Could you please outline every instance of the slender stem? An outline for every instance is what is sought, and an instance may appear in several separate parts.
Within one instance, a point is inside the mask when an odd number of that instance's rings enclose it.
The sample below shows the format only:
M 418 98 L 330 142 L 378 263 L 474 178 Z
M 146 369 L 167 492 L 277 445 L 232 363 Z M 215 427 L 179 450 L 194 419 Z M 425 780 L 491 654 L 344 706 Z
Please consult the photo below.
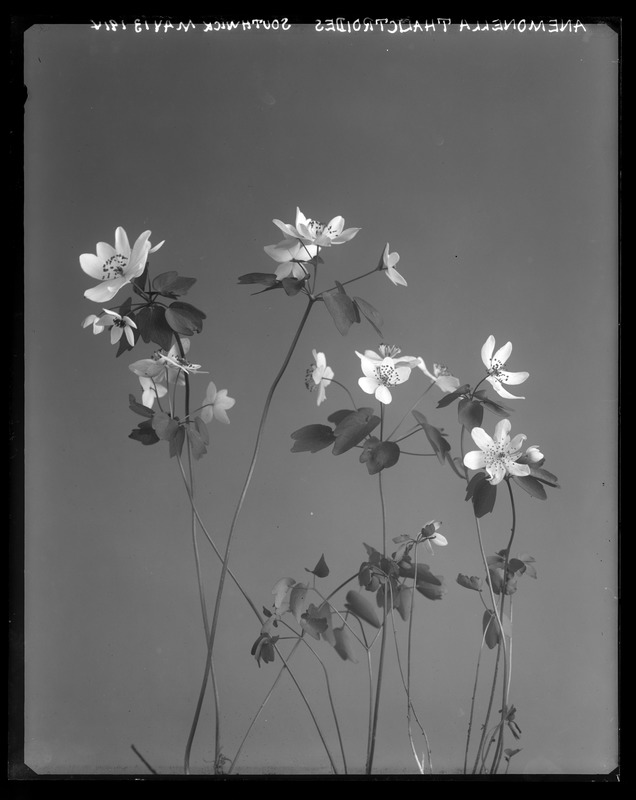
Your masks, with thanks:
M 350 284 L 378 271 L 376 268 L 349 280 L 340 282 L 340 285 L 343 286 Z M 323 294 L 330 290 L 324 290 L 313 296 L 315 300 L 316 299 L 320 298 Z
M 257 433 L 254 449 L 246 477 L 232 520 L 225 549 L 216 597 L 213 616 L 208 644 L 208 657 L 211 658 L 215 641 L 221 602 L 225 580 L 228 570 L 230 553 L 234 530 L 248 490 L 255 467 L 260 448 L 262 436 L 273 396 L 276 389 L 289 363 L 315 300 L 310 298 L 282 365 L 273 382 L 267 395 Z M 199 718 L 200 703 L 198 701 L 188 740 L 188 751 L 194 738 Z M 204 694 L 207 681 L 207 665 L 200 691 L 200 697 Z
M 476 694 L 480 667 L 481 657 L 483 650 L 487 628 L 483 632 L 477 663 L 475 674 L 475 678 L 473 691 L 471 699 L 471 705 L 469 718 L 465 753 L 463 769 L 463 774 L 467 774 L 467 765 L 472 727 L 476 698 Z
M 133 751 L 151 773 L 155 774 L 159 774 L 150 764 L 143 756 L 135 746 L 136 745 L 131 745 L 131 748 Z
M 406 412 L 387 438 L 389 440 L 399 428 L 406 418 L 417 406 L 421 402 L 425 396 L 435 383 L 433 381 L 426 389 L 418 399 L 407 412 Z
M 351 393 L 347 387 L 343 384 L 333 378 L 329 380 L 329 384 L 335 384 L 339 386 L 346 392 L 350 399 L 352 405 L 355 410 L 357 407 L 356 403 Z
M 366 773 L 371 775 L 373 766 L 379 712 L 385 652 L 386 648 L 386 626 L 388 592 L 385 584 L 385 589 L 383 599 L 383 610 L 384 614 L 382 628 L 382 634 L 377 677 L 375 703 L 370 743 L 367 756 Z M 382 470 L 378 474 L 378 485 L 381 505 L 382 523 L 382 538 L 383 556 L 386 557 L 386 513 L 382 482 Z M 381 419 L 380 436 L 382 439 L 382 431 L 384 419 L 384 407 L 381 405 Z

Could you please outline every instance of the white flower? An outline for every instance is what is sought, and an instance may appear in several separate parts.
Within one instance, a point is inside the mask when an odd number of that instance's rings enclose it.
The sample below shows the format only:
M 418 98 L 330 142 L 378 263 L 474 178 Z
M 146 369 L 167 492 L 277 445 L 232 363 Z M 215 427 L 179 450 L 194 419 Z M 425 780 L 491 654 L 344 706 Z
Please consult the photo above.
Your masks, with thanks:
M 146 231 L 140 235 L 131 249 L 126 232 L 122 227 L 117 227 L 115 234 L 115 247 L 103 242 L 99 242 L 96 247 L 96 254 L 82 254 L 79 258 L 81 268 L 87 274 L 101 282 L 97 286 L 85 291 L 84 296 L 93 301 L 101 303 L 110 301 L 122 287 L 143 273 L 149 252 L 154 252 L 160 248 L 164 242 L 152 247 L 149 240 L 151 232 Z
M 516 463 L 522 454 L 520 449 L 527 436 L 519 434 L 511 440 L 509 435 L 511 424 L 509 419 L 502 419 L 497 423 L 493 439 L 486 433 L 483 428 L 475 427 L 471 430 L 471 436 L 480 449 L 466 454 L 463 461 L 464 465 L 472 470 L 484 468 L 489 475 L 489 481 L 493 486 L 499 483 L 509 474 L 515 476 L 526 476 L 530 474 L 530 467 L 526 464 L 520 464 Z
M 167 353 L 161 350 L 156 351 L 151 358 L 142 359 L 129 365 L 129 369 L 139 377 L 142 387 L 145 391 L 149 385 L 141 378 L 152 379 L 157 384 L 170 383 L 185 384 L 184 374 L 200 374 L 200 365 L 192 364 L 180 356 L 180 352 L 176 343 Z M 181 341 L 184 354 L 188 353 L 190 346 L 190 339 L 185 337 Z M 164 392 L 159 391 L 159 396 L 163 396 Z
M 102 318 L 95 314 L 91 314 L 82 321 L 82 327 L 85 328 L 92 324 L 93 330 L 93 334 L 98 334 L 104 331 L 105 325 L 101 323 Z
M 344 217 L 336 216 L 326 225 L 322 223 L 308 218 L 297 207 L 295 226 L 274 219 L 273 221 L 288 237 L 297 239 L 306 244 L 321 247 L 344 243 L 351 240 L 361 228 L 349 228 L 344 231 Z
M 399 272 L 394 267 L 399 261 L 400 257 L 397 252 L 389 253 L 389 243 L 387 243 L 382 256 L 383 268 L 386 272 L 388 277 L 394 285 L 398 285 L 407 286 L 407 282 Z
M 434 553 L 432 545 L 445 546 L 448 544 L 448 540 L 442 534 L 438 533 L 442 523 L 437 521 L 432 520 L 421 529 L 420 540 L 424 542 L 431 553 Z
M 98 333 L 105 328 L 110 330 L 110 336 L 111 344 L 116 344 L 121 338 L 124 333 L 131 347 L 133 347 L 135 342 L 133 331 L 137 326 L 133 320 L 127 316 L 123 316 L 113 311 L 103 309 L 104 314 L 97 322 L 93 322 L 93 327 L 94 333 Z M 95 329 L 100 327 L 100 331 Z
M 207 372 L 200 369 L 201 365 L 192 363 L 188 361 L 180 355 L 180 351 L 177 344 L 174 344 L 166 354 L 161 350 L 156 352 L 153 356 L 159 363 L 168 367 L 169 375 L 174 376 L 168 379 L 173 381 L 175 372 L 177 373 L 196 374 L 200 373 L 207 374 Z M 190 346 L 190 339 L 184 337 L 181 341 L 184 354 L 188 353 Z
M 318 248 L 313 245 L 306 245 L 295 238 L 287 238 L 276 244 L 263 247 L 266 253 L 279 264 L 275 271 L 277 279 L 282 281 L 284 278 L 291 277 L 301 280 L 308 277 L 309 273 L 303 262 L 308 261 L 317 254 Z
M 407 356 L 396 359 L 392 357 L 400 353 L 399 348 L 381 344 L 380 348 L 382 356 L 368 349 L 362 354 L 356 351 L 356 355 L 361 359 L 361 367 L 365 377 L 358 379 L 359 385 L 366 394 L 373 394 L 382 404 L 388 404 L 393 400 L 388 387 L 398 385 L 405 382 L 410 376 L 412 369 L 417 365 L 418 359 Z
M 417 365 L 428 378 L 439 387 L 442 392 L 449 393 L 454 391 L 459 387 L 460 383 L 459 379 L 453 376 L 445 365 L 436 363 L 433 364 L 433 374 L 429 371 L 424 361 L 420 358 Z
M 168 390 L 166 386 L 159 380 L 159 377 L 155 379 L 140 375 L 139 379 L 142 389 L 142 404 L 149 408 L 153 407 L 155 399 L 165 396 Z
M 234 406 L 236 401 L 227 395 L 227 389 L 217 391 L 214 382 L 210 382 L 208 386 L 204 400 L 199 415 L 206 424 L 215 419 L 226 424 L 231 424 L 226 411 Z
M 509 342 L 498 350 L 493 354 L 495 346 L 495 340 L 494 336 L 490 335 L 482 347 L 481 352 L 482 361 L 489 373 L 486 379 L 500 396 L 510 399 L 525 399 L 525 397 L 513 395 L 503 388 L 502 384 L 508 384 L 515 385 L 520 384 L 527 380 L 529 376 L 529 372 L 507 372 L 503 368 L 511 353 L 513 345 Z
M 334 375 L 333 370 L 327 365 L 325 354 L 314 349 L 312 352 L 315 363 L 310 366 L 306 374 L 305 384 L 310 391 L 318 390 L 317 405 L 320 405 L 326 398 L 325 387 L 329 385 Z
M 541 452 L 539 449 L 539 446 L 531 446 L 526 449 L 525 457 L 529 463 L 537 463 L 545 460 L 545 456 Z

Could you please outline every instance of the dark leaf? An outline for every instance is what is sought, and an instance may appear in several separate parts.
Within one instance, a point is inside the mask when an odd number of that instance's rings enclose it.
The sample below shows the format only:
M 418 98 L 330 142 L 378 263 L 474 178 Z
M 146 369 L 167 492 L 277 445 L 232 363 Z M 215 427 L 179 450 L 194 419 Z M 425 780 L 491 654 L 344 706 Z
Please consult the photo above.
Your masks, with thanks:
M 179 427 L 178 422 L 165 412 L 159 411 L 154 414 L 151 422 L 153 428 L 161 440 L 170 441 L 175 435 Z
M 541 482 L 556 488 L 560 488 L 557 476 L 542 468 L 534 467 L 530 464 L 531 476 Z
M 523 554 L 518 558 L 525 563 L 526 569 L 526 574 L 535 579 L 537 579 L 537 573 L 536 569 L 534 565 L 535 559 L 529 555 Z
M 409 617 L 412 605 L 413 593 L 413 589 L 402 584 L 399 588 L 396 599 L 395 607 L 403 620 L 407 621 Z
M 529 494 L 533 497 L 543 500 L 547 500 L 547 494 L 541 482 L 532 476 L 512 476 L 512 480 Z
M 167 323 L 165 317 L 165 311 L 164 307 L 154 304 L 149 306 L 145 306 L 138 310 L 135 315 L 135 321 L 138 326 L 139 334 L 144 342 L 153 342 L 157 344 L 164 350 L 168 351 L 172 343 L 174 332 Z
M 302 628 L 315 639 L 318 640 L 321 634 L 325 634 L 329 625 L 327 618 L 324 616 L 319 616 L 318 611 L 313 604 L 311 604 L 308 611 L 302 615 L 300 622 Z
M 491 513 L 494 507 L 496 499 L 497 486 L 490 483 L 484 472 L 479 472 L 472 477 L 467 486 L 466 496 L 465 500 L 472 500 L 474 513 L 477 518 L 482 518 L 486 513 Z
M 418 562 L 417 567 L 417 576 L 416 583 L 428 583 L 434 586 L 441 586 L 443 581 L 442 576 L 437 576 L 432 573 L 428 564 Z M 399 565 L 399 574 L 401 577 L 412 578 L 415 576 L 415 565 L 409 557 L 402 560 Z
M 438 401 L 437 408 L 441 408 L 449 405 L 457 399 L 468 393 L 470 390 L 470 384 L 465 384 L 457 388 L 455 391 L 454 391 L 445 395 L 442 399 Z
M 338 425 L 343 419 L 353 413 L 355 412 L 349 409 L 345 409 L 334 412 L 328 416 L 328 421 L 334 423 L 334 425 Z
M 360 462 L 366 464 L 369 474 L 377 474 L 383 469 L 388 468 L 396 464 L 399 459 L 400 453 L 400 448 L 396 443 L 391 441 L 381 442 L 376 437 L 370 437 L 365 444 L 362 452 L 360 456 Z
M 468 577 L 467 575 L 459 574 L 456 579 L 458 584 L 466 588 L 477 591 L 482 591 L 483 579 L 479 577 L 475 576 Z
M 305 568 L 306 571 L 312 573 L 317 577 L 322 578 L 328 576 L 330 571 L 327 565 L 323 554 L 320 558 L 314 569 L 310 570 Z
M 132 394 L 129 394 L 129 406 L 132 411 L 144 417 L 151 418 L 155 413 L 149 408 L 138 402 Z
M 153 290 L 164 296 L 173 298 L 187 294 L 189 290 L 196 282 L 197 278 L 180 277 L 176 271 L 170 271 L 157 276 L 152 282 Z
M 317 610 L 316 615 L 317 617 L 326 619 L 327 624 L 326 629 L 321 632 L 321 637 L 330 644 L 335 647 L 336 641 L 332 624 L 332 611 L 331 607 L 327 601 L 324 601 Z M 312 606 L 311 604 L 309 608 L 311 610 Z
M 344 627 L 333 629 L 333 637 L 335 641 L 334 648 L 343 660 L 350 660 L 354 663 L 358 663 L 355 657 L 352 638 L 347 628 Z
M 473 395 L 487 408 L 493 413 L 500 417 L 506 417 L 513 413 L 513 409 L 492 400 L 486 396 L 486 392 L 483 390 L 478 390 Z
M 151 420 L 144 420 L 129 434 L 129 438 L 140 442 L 145 445 L 150 445 L 159 442 L 160 440 L 153 428 Z
M 352 590 L 347 593 L 346 598 L 345 608 L 359 618 L 376 628 L 380 628 L 381 626 L 374 608 L 362 595 Z
M 340 285 L 335 288 L 326 292 L 322 296 L 326 307 L 331 315 L 338 330 L 342 335 L 346 335 L 351 325 L 355 322 L 359 322 L 359 312 L 351 299 Z
M 178 426 L 176 431 L 169 441 L 169 456 L 172 457 L 181 455 L 183 445 L 185 438 L 185 432 L 183 426 Z
M 345 417 L 335 428 L 333 432 L 336 440 L 332 452 L 335 455 L 339 455 L 354 447 L 358 444 L 375 429 L 380 422 L 380 418 L 373 414 L 373 409 L 367 408 L 361 408 Z
M 443 430 L 429 424 L 425 416 L 416 410 L 412 410 L 412 414 L 423 429 L 441 464 L 446 460 L 446 455 L 451 449 L 449 444 L 446 440 L 446 435 Z
M 288 296 L 293 296 L 299 293 L 303 287 L 307 279 L 297 279 L 293 277 L 286 277 L 281 282 L 284 290 Z
M 383 338 L 382 332 L 380 329 L 383 324 L 383 320 L 379 312 L 371 304 L 359 297 L 354 297 L 353 301 L 359 311 L 369 322 L 380 337 Z
M 187 435 L 190 443 L 191 451 L 195 459 L 198 460 L 206 454 L 207 450 L 206 444 L 200 434 L 198 430 L 189 425 L 187 428 Z
M 494 594 L 500 595 L 503 587 L 504 587 L 504 573 L 503 568 L 500 568 L 489 566 L 489 572 Z M 517 585 L 516 578 L 510 576 L 506 582 L 504 594 L 508 596 L 514 594 L 517 590 Z
M 202 311 L 187 303 L 179 301 L 175 301 L 165 310 L 165 319 L 169 326 L 178 334 L 189 336 L 195 333 L 199 333 L 202 329 L 203 320 L 207 317 Z
M 481 426 L 483 419 L 483 406 L 479 402 L 466 398 L 462 398 L 458 404 L 458 421 L 470 432 L 472 428 Z
M 277 283 L 280 284 L 275 274 L 256 272 L 254 273 L 249 273 L 241 276 L 237 279 L 239 284 L 262 284 L 273 288 Z
M 335 437 L 332 428 L 325 425 L 316 424 L 306 426 L 292 433 L 291 438 L 296 440 L 290 452 L 301 452 L 308 451 L 314 453 L 319 451 L 329 446 L 335 441 Z
M 482 620 L 482 630 L 485 634 L 485 642 L 489 649 L 493 649 L 498 643 L 500 639 L 499 628 L 495 616 L 492 611 L 485 609 Z
M 433 584 L 429 582 L 416 582 L 416 590 L 426 597 L 431 600 L 438 600 L 442 598 L 446 591 L 446 588 L 442 576 L 434 576 L 439 580 L 439 585 Z

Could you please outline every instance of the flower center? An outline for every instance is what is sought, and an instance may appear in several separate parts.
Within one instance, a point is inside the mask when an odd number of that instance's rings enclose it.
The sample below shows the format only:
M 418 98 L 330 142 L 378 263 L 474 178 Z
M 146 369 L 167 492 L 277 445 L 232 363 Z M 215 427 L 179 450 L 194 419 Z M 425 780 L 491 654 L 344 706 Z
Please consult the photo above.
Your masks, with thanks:
M 499 445 L 495 444 L 484 449 L 485 457 L 485 467 L 488 469 L 498 463 L 502 463 L 507 472 L 510 465 L 518 460 L 520 453 L 511 453 L 508 445 Z
M 377 380 L 383 385 L 388 386 L 397 385 L 399 381 L 398 373 L 393 365 L 385 364 L 375 366 L 375 372 Z
M 305 385 L 307 389 L 312 393 L 318 386 L 314 380 L 313 376 L 315 371 L 315 366 L 313 365 L 307 369 L 305 377 Z
M 400 354 L 401 351 L 399 347 L 382 343 L 379 347 L 379 350 L 383 357 L 390 357 L 392 358 Z
M 311 233 L 313 237 L 316 237 L 322 233 L 325 229 L 325 224 L 315 220 L 309 219 L 307 221 L 307 228 Z
M 116 277 L 121 277 L 128 262 L 128 258 L 122 254 L 117 253 L 106 260 L 102 266 L 102 275 L 101 280 L 110 280 Z

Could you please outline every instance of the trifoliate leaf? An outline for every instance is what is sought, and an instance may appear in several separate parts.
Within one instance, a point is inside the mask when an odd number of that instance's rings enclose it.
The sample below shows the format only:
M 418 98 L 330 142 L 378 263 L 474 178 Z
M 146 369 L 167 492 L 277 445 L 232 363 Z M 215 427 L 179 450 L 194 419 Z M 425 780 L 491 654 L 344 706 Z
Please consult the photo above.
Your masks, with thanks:
M 154 414 L 153 410 L 136 401 L 135 396 L 129 393 L 129 406 L 131 410 L 143 417 L 151 418 Z
M 413 410 L 412 414 L 423 429 L 441 464 L 445 462 L 447 453 L 451 450 L 449 443 L 446 440 L 447 435 L 443 431 L 428 423 L 427 418 L 417 410 Z
M 532 476 L 512 476 L 512 480 L 529 494 L 533 497 L 543 500 L 547 500 L 547 494 L 541 482 Z
M 341 335 L 346 335 L 351 325 L 355 322 L 359 322 L 359 311 L 340 284 L 336 288 L 323 293 L 322 297 L 327 308 L 332 317 L 337 328 Z
M 306 426 L 292 433 L 291 438 L 295 440 L 290 452 L 303 452 L 308 451 L 314 453 L 319 451 L 331 445 L 336 439 L 332 428 L 325 425 L 314 424 Z
M 153 290 L 164 296 L 173 298 L 185 295 L 196 282 L 196 278 L 181 277 L 176 271 L 170 271 L 156 276 L 152 282 Z
M 473 476 L 467 486 L 466 495 L 466 500 L 472 499 L 474 514 L 477 518 L 481 518 L 486 514 L 492 512 L 496 500 L 497 486 L 490 483 L 487 479 L 485 473 L 480 472 Z
M 174 331 L 167 323 L 165 317 L 165 307 L 153 304 L 149 306 L 145 306 L 139 309 L 135 314 L 135 321 L 138 327 L 139 334 L 145 343 L 153 342 L 159 345 L 160 348 L 167 351 L 170 349 L 174 335 Z
M 400 447 L 394 442 L 389 441 L 383 442 L 374 437 L 370 437 L 365 444 L 359 459 L 361 463 L 365 463 L 367 467 L 369 474 L 377 474 L 382 470 L 390 467 L 396 464 L 400 456 Z
M 165 310 L 165 319 L 169 326 L 178 334 L 188 336 L 201 332 L 204 318 L 206 318 L 205 314 L 197 308 L 187 303 L 179 301 L 175 301 Z
M 158 411 L 153 416 L 152 421 L 152 425 L 159 438 L 163 440 L 170 441 L 175 435 L 180 426 L 170 415 L 162 411 Z
M 368 408 L 361 408 L 345 417 L 336 427 L 333 432 L 336 440 L 332 450 L 333 455 L 339 455 L 356 446 L 380 424 L 380 418 L 373 414 L 373 410 Z
M 446 394 L 443 398 L 439 400 L 437 404 L 437 408 L 442 408 L 449 405 L 457 399 L 468 393 L 470 390 L 470 384 L 464 384 L 452 392 Z
M 323 554 L 320 558 L 314 569 L 310 570 L 305 568 L 306 571 L 312 573 L 317 577 L 322 578 L 328 576 L 330 571 L 327 565 Z
M 344 660 L 350 660 L 354 663 L 357 663 L 353 647 L 353 641 L 351 635 L 346 627 L 344 627 L 333 629 L 333 635 L 335 642 L 334 647 L 339 656 Z
M 359 311 L 369 322 L 380 337 L 383 338 L 382 332 L 380 329 L 383 324 L 383 320 L 379 312 L 371 304 L 359 297 L 354 297 L 353 301 Z
M 128 438 L 141 442 L 144 445 L 150 445 L 159 442 L 160 440 L 152 426 L 152 421 L 149 419 L 142 422 L 130 433 Z
M 380 623 L 374 608 L 362 595 L 352 590 L 347 593 L 345 607 L 348 610 L 360 619 L 377 628 L 381 627 Z
M 468 577 L 468 576 L 459 573 L 456 579 L 457 583 L 465 588 L 481 592 L 482 591 L 483 579 L 479 577 L 475 576 Z
M 465 398 L 461 398 L 458 404 L 458 420 L 469 432 L 475 427 L 481 426 L 483 419 L 483 407 L 479 402 Z

